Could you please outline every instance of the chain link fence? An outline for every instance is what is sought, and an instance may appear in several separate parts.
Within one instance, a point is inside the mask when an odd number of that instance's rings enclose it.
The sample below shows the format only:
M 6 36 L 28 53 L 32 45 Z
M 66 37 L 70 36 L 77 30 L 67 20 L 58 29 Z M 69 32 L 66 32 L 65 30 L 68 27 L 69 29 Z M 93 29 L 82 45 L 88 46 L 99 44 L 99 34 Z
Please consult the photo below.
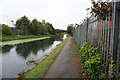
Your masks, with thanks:
M 118 76 L 119 71 L 120 73 L 120 1 L 116 2 L 112 2 L 112 18 L 111 20 L 111 15 L 109 12 L 107 17 L 106 15 L 106 20 L 98 20 L 96 16 L 95 18 L 95 15 L 93 15 L 82 23 L 79 27 L 75 29 L 73 34 L 76 44 L 80 47 L 82 46 L 85 41 L 91 46 L 93 46 L 98 47 L 99 51 L 99 52 L 101 55 L 101 57 L 103 61 L 103 63 L 106 63 L 106 66 L 109 71 L 110 67 L 110 63 L 108 63 L 108 59 L 110 58 L 110 59 L 115 61 L 116 67 L 116 79 Z

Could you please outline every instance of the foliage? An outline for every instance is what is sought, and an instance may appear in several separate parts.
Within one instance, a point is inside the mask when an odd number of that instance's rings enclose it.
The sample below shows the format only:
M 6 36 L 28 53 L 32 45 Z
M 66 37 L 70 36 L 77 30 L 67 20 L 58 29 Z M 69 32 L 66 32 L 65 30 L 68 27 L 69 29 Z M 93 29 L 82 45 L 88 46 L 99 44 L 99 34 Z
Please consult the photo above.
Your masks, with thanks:
M 118 79 L 120 80 L 120 72 L 118 75 Z
M 54 34 L 54 29 L 52 25 L 52 23 L 51 25 L 48 21 L 45 25 L 47 29 L 50 34 Z
M 32 30 L 30 29 L 34 27 L 31 26 L 30 20 L 28 20 L 28 17 L 24 16 L 22 17 L 16 21 L 16 28 L 19 29 L 20 29 L 20 34 L 22 35 L 26 35 L 30 34 L 31 31 L 29 30 Z M 30 31 L 30 32 L 29 32 L 29 31 Z
M 101 79 L 105 77 L 105 74 L 103 70 L 103 67 L 100 55 L 98 53 L 98 48 L 95 48 L 88 45 L 87 42 L 84 42 L 83 45 L 79 51 L 80 54 L 82 59 L 81 58 L 82 62 L 86 65 L 83 66 L 87 69 L 85 70 L 86 74 L 87 74 L 91 77 L 89 78 L 96 79 Z
M 111 2 L 108 1 L 110 0 L 102 1 L 104 0 L 99 0 L 96 2 L 93 0 L 91 0 L 92 2 L 93 7 L 91 7 L 91 12 L 89 13 L 95 13 L 96 15 L 97 17 L 98 15 L 98 19 L 100 19 L 105 20 L 106 18 L 106 16 L 108 16 L 109 11 L 111 14 L 112 10 L 112 6 Z M 89 9 L 90 8 L 86 9 L 89 10 Z
M 74 28 L 73 24 L 69 24 L 71 25 L 68 25 L 67 29 L 67 33 L 71 35 L 73 35 L 73 32 Z
M 20 29 L 20 35 L 45 35 L 54 34 L 54 29 L 51 23 L 47 22 L 46 23 L 44 19 L 42 22 L 41 22 L 36 19 L 35 19 L 31 21 L 27 18 L 29 17 L 24 16 L 22 17 L 16 21 L 16 28 L 19 29 Z
M 2 25 L 2 35 L 13 35 L 14 34 L 7 25 L 3 24 Z
M 42 33 L 43 28 L 42 30 L 43 25 L 39 22 L 38 23 L 37 19 L 33 19 L 35 20 L 32 20 L 33 26 L 34 27 L 33 31 L 33 35 L 43 34 Z
M 111 78 L 115 78 L 116 74 L 116 65 L 115 65 L 113 60 L 111 60 L 110 68 L 109 71 L 108 71 Z

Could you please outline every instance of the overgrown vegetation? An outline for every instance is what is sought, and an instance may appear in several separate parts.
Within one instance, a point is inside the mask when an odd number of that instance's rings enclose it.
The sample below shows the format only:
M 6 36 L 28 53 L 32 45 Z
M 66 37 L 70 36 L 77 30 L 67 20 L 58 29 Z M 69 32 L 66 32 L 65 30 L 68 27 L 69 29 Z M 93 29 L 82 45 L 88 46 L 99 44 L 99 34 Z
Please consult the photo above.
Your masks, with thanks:
M 32 70 L 24 74 L 25 75 L 20 78 L 43 78 L 43 76 L 44 76 L 46 71 L 47 71 L 51 64 L 54 60 L 57 55 L 60 51 L 67 41 L 69 37 L 67 38 L 66 38 L 63 42 L 58 45 L 58 46 L 47 58 L 41 62 Z
M 93 47 L 92 47 L 86 42 L 84 42 L 82 47 L 81 48 L 78 46 L 76 47 L 76 51 L 78 51 L 80 55 L 80 59 L 84 65 L 83 67 L 85 68 L 85 71 L 82 72 L 84 72 L 88 75 L 90 79 L 95 79 L 93 80 L 98 79 L 100 79 L 113 78 L 111 79 L 115 78 L 116 74 L 115 76 L 116 72 L 116 65 L 115 65 L 113 60 L 111 60 L 108 62 L 112 64 L 108 65 L 110 66 L 110 69 L 109 69 L 107 74 L 106 63 L 103 63 L 101 57 L 101 56 L 98 52 L 98 48 L 96 47 L 97 48 Z M 119 72 L 118 79 L 119 79 L 120 74 Z
M 98 53 L 98 48 L 95 48 L 88 45 L 86 41 L 84 44 L 83 42 L 83 46 L 82 46 L 79 51 L 81 58 L 81 60 L 84 64 L 84 68 L 86 68 L 85 72 L 88 76 L 89 75 L 90 78 L 95 79 L 101 79 L 105 77 L 105 74 L 103 70 L 103 65 L 102 64 L 101 57 Z

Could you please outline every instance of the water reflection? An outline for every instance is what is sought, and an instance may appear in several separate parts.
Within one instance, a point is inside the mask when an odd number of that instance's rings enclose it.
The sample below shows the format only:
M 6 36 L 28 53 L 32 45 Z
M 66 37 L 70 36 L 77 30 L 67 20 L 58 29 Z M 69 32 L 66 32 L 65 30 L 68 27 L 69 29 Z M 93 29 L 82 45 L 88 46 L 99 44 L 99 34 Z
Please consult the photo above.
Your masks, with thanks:
M 49 47 L 52 43 L 53 45 L 53 43 L 56 39 L 56 41 L 61 41 L 64 39 L 53 37 L 52 38 L 44 40 L 40 40 L 31 42 L 24 43 L 15 45 L 16 47 L 16 49 L 15 49 L 17 53 L 18 54 L 23 57 L 26 58 L 27 58 L 27 56 L 32 52 L 35 56 L 37 54 L 39 50 L 43 50 L 43 51 L 47 48 L 45 47 Z M 11 45 L 6 45 L 2 47 L 2 54 L 5 53 L 11 52 L 9 51 L 15 46 Z
M 25 66 L 26 61 L 30 60 L 32 57 L 35 61 L 36 60 L 42 57 L 47 54 L 57 46 L 55 45 L 58 45 L 63 39 L 57 37 L 57 40 L 56 37 L 53 37 L 53 38 L 42 40 L 35 41 L 31 42 L 24 43 L 12 46 L 13 45 L 7 45 L 2 47 L 2 53 L 0 51 L 0 55 L 2 54 L 2 77 L 5 78 L 12 78 L 14 77 L 22 71 L 24 71 L 22 70 L 26 67 Z
M 45 47 L 49 47 L 49 45 L 53 44 L 54 40 L 52 39 L 47 39 L 45 40 L 40 40 L 42 41 L 38 40 L 40 41 L 35 41 L 22 44 L 17 45 L 16 50 L 16 51 L 19 55 L 25 57 L 23 58 L 27 58 L 27 56 L 31 53 L 33 53 L 35 56 L 37 54 L 39 50 L 43 50 L 43 51 L 47 48 Z
M 6 45 L 2 47 L 2 53 L 6 53 L 10 51 L 14 46 L 12 45 Z

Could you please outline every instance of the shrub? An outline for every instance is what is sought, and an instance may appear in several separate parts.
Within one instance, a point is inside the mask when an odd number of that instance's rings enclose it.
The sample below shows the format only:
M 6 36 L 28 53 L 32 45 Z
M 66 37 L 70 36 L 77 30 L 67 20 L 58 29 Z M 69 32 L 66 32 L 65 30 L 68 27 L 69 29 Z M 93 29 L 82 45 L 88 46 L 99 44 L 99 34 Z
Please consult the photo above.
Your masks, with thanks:
M 88 76 L 89 75 L 90 78 L 95 79 L 101 79 L 105 77 L 105 74 L 103 68 L 101 57 L 98 52 L 98 48 L 95 48 L 88 45 L 87 42 L 84 42 L 83 45 L 79 51 L 79 54 L 80 52 L 82 62 L 85 64 L 84 67 L 85 68 L 86 68 L 85 72 Z
M 10 35 L 14 34 L 7 25 L 3 24 L 2 25 L 2 35 Z

